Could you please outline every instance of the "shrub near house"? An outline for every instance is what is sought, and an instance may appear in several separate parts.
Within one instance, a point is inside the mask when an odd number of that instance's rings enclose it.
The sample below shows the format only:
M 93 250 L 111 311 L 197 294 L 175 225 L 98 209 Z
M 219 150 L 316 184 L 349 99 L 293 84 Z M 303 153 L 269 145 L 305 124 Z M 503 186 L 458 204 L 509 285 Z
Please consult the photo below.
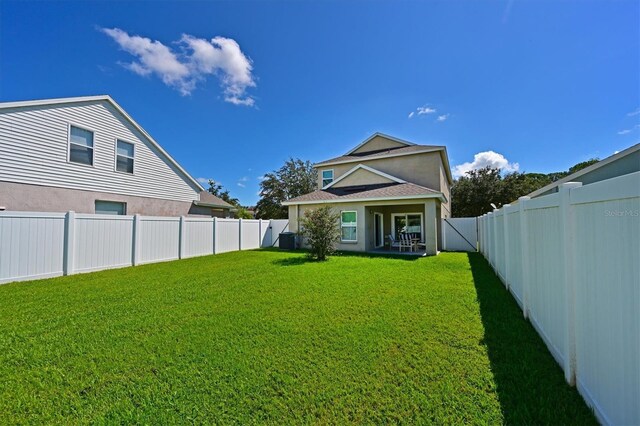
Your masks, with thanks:
M 310 257 L 321 261 L 326 260 L 327 256 L 333 253 L 336 245 L 340 239 L 340 232 L 338 226 L 339 214 L 334 212 L 330 206 L 324 206 L 317 209 L 307 211 L 302 219 L 302 226 L 301 235 L 305 238 L 310 248 L 309 255 Z

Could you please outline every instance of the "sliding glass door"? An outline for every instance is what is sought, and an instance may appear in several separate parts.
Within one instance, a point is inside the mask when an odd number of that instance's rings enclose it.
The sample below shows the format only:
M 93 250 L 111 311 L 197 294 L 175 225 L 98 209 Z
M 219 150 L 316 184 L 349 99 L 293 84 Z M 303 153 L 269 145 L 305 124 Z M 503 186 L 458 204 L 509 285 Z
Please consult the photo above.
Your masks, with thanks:
M 415 234 L 421 241 L 424 242 L 422 219 L 422 213 L 392 213 L 392 232 L 395 239 L 397 239 L 401 233 Z

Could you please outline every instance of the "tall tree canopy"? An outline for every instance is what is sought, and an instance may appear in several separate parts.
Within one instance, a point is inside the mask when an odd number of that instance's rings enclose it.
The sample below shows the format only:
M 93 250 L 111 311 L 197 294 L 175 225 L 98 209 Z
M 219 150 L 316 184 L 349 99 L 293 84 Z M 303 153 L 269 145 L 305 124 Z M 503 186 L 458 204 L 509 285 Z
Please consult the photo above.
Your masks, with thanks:
M 212 179 L 209 179 L 209 185 L 208 192 L 232 205 L 237 209 L 234 214 L 237 218 L 248 219 L 254 218 L 253 216 L 246 207 L 241 206 L 238 199 L 231 196 L 229 189 L 223 189 L 223 186 Z
M 502 175 L 500 169 L 488 167 L 481 169 L 469 171 L 463 176 L 454 181 L 451 191 L 453 217 L 475 217 L 493 210 L 492 204 L 498 207 L 516 200 L 521 197 L 593 164 L 599 161 L 598 159 L 591 159 L 573 166 L 567 171 L 546 174 L 536 173 L 523 173 L 515 172 Z
M 288 218 L 288 211 L 281 203 L 292 198 L 314 191 L 317 184 L 317 172 L 312 166 L 311 162 L 290 158 L 281 168 L 265 175 L 260 185 L 260 199 L 256 205 L 257 215 L 258 218 L 272 219 Z

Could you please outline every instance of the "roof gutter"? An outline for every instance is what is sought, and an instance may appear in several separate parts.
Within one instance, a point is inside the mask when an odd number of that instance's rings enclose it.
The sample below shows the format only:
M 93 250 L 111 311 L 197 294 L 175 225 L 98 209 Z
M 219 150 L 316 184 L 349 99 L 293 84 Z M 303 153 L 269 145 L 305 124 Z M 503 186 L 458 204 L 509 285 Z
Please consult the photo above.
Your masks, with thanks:
M 284 206 L 299 205 L 322 204 L 347 203 L 352 203 L 376 201 L 392 201 L 401 200 L 403 201 L 415 199 L 438 199 L 445 204 L 447 200 L 443 193 L 434 193 L 435 194 L 388 197 L 375 197 L 339 199 L 319 200 L 297 201 L 287 201 L 280 203 Z
M 216 208 L 227 209 L 231 211 L 237 211 L 237 209 L 230 205 L 226 205 L 213 203 L 210 203 L 198 201 L 193 201 L 192 203 L 197 206 L 206 207 Z

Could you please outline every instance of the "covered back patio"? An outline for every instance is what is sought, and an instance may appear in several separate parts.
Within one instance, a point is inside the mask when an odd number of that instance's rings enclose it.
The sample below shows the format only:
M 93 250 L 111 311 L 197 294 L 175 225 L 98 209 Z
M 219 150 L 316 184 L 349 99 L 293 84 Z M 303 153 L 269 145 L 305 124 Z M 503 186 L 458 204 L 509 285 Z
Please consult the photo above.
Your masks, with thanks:
M 413 200 L 390 202 L 381 202 L 377 205 L 364 205 L 365 239 L 365 247 L 367 252 L 415 255 L 436 255 L 440 247 L 440 202 L 436 199 L 429 199 L 425 200 Z

